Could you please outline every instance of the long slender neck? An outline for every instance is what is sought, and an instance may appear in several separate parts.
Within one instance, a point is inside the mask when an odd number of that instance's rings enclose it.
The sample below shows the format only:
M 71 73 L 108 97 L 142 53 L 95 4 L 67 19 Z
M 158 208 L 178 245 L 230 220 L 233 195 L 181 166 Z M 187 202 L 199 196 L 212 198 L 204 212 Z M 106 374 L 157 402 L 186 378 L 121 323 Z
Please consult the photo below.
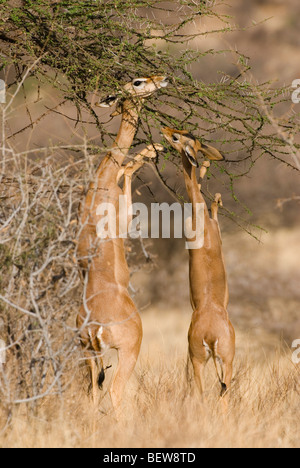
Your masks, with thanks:
M 99 220 L 99 216 L 95 213 L 97 206 L 104 202 L 108 202 L 116 207 L 117 221 L 117 227 L 119 223 L 118 215 L 119 211 L 119 197 L 122 192 L 118 184 L 117 179 L 118 174 L 124 160 L 128 153 L 133 141 L 136 132 L 142 100 L 126 100 L 123 105 L 122 112 L 122 119 L 119 131 L 112 149 L 104 158 L 98 168 L 96 174 L 96 179 L 91 182 L 89 188 L 85 201 L 83 212 L 82 223 L 84 227 L 81 234 L 80 250 L 83 259 L 88 257 L 92 246 L 95 245 L 96 251 L 93 251 L 93 259 L 90 266 L 90 271 L 98 271 L 97 275 L 90 275 L 89 279 L 87 295 L 92 295 L 99 290 L 99 281 L 105 281 L 126 287 L 127 289 L 129 282 L 129 272 L 126 260 L 124 246 L 124 239 L 120 238 L 114 239 L 107 239 L 102 242 L 97 239 L 96 226 Z
M 122 165 L 122 164 L 129 151 L 133 141 L 135 134 L 137 130 L 139 115 L 142 106 L 141 102 L 126 100 L 123 105 L 122 114 L 122 119 L 119 131 L 113 147 L 120 149 L 120 154 L 117 158 L 118 165 Z
M 209 211 L 207 205 L 203 196 L 201 192 L 201 185 L 198 184 L 196 173 L 196 168 L 192 166 L 186 156 L 184 150 L 182 153 L 183 168 L 186 188 L 187 190 L 188 196 L 192 205 L 192 221 L 193 237 L 196 233 L 197 237 L 200 233 L 200 230 L 204 233 L 204 243 L 207 248 L 210 244 L 211 240 L 210 229 L 211 225 L 211 221 Z M 202 231 L 202 225 L 199 226 L 199 205 L 202 205 L 204 209 L 204 231 Z M 194 246 L 189 252 L 190 257 L 194 257 L 199 249 Z M 201 168 L 200 175 L 201 181 L 206 171 L 205 169 L 204 174 Z
M 97 174 L 98 182 L 101 178 L 101 183 L 104 178 L 107 185 L 110 177 L 115 184 L 115 175 L 122 165 L 131 147 L 138 125 L 139 113 L 143 102 L 139 102 L 131 100 L 127 100 L 123 103 L 122 114 L 122 119 L 118 134 L 113 145 L 113 150 L 108 153 L 99 166 L 97 170 Z M 104 175 L 104 170 L 106 173 L 106 178 Z
M 227 308 L 228 302 L 228 289 L 224 261 L 219 234 L 212 224 L 206 202 L 201 192 L 201 188 L 198 184 L 195 167 L 191 166 L 183 151 L 182 156 L 186 188 L 190 200 L 193 206 L 193 230 L 197 228 L 196 215 L 197 211 L 196 206 L 197 203 L 204 203 L 204 248 L 189 249 L 190 265 L 189 263 L 190 273 L 190 286 L 191 300 L 194 310 L 200 310 L 207 303 L 216 303 L 223 307 Z
M 191 165 L 186 156 L 183 150 L 182 152 L 183 171 L 184 173 L 185 183 L 187 191 L 189 198 L 192 203 L 195 199 L 197 194 L 199 194 L 199 189 L 196 175 L 196 171 L 195 167 Z

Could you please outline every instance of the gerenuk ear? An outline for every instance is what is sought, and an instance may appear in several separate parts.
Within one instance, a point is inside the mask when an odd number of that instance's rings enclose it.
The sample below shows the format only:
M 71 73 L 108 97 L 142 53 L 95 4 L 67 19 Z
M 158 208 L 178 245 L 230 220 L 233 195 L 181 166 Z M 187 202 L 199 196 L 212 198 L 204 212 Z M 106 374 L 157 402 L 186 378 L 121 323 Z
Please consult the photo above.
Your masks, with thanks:
M 198 162 L 196 158 L 196 154 L 194 150 L 190 145 L 186 145 L 184 150 L 187 157 L 191 165 L 195 167 L 199 167 Z
M 204 155 L 204 156 L 213 161 L 220 161 L 225 159 L 223 155 L 215 148 L 211 146 L 203 144 L 201 144 L 201 146 L 200 150 Z
M 113 105 L 117 103 L 118 99 L 118 96 L 113 95 L 109 95 L 106 99 L 97 103 L 96 104 L 97 107 L 106 108 L 112 107 Z

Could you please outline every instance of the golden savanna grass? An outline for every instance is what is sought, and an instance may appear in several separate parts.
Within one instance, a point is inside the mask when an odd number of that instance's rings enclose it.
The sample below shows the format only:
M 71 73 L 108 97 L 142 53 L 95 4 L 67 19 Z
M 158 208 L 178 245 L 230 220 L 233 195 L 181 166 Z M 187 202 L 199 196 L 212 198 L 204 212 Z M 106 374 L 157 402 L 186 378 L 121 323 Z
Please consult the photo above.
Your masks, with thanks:
M 229 312 L 237 333 L 236 354 L 230 404 L 227 419 L 223 419 L 218 399 L 220 389 L 212 362 L 207 365 L 205 376 L 205 404 L 200 402 L 197 392 L 190 391 L 186 381 L 187 334 L 191 316 L 191 309 L 188 298 L 188 267 L 186 255 L 177 249 L 168 263 L 175 269 L 172 275 L 158 265 L 156 271 L 140 273 L 136 283 L 140 289 L 141 303 L 147 304 L 150 286 L 156 287 L 156 295 L 160 297 L 159 282 L 163 285 L 165 299 L 141 312 L 144 334 L 141 352 L 136 368 L 127 388 L 123 406 L 123 419 L 117 423 L 113 416 L 107 391 L 113 374 L 113 367 L 107 371 L 104 391 L 99 394 L 99 404 L 96 409 L 87 395 L 86 368 L 79 362 L 80 354 L 75 353 L 65 379 L 70 382 L 65 393 L 42 399 L 34 410 L 29 405 L 14 406 L 7 428 L 3 429 L 6 419 L 0 415 L 0 447 L 151 447 L 167 448 L 226 447 L 300 447 L 299 409 L 300 405 L 300 366 L 292 362 L 292 341 L 299 337 L 299 260 L 298 229 L 272 231 L 264 238 L 261 246 L 243 234 L 224 235 L 224 245 L 231 297 Z M 105 359 L 105 365 L 115 364 L 116 356 L 112 351 Z
M 231 400 L 227 420 L 223 420 L 218 401 L 219 386 L 212 365 L 208 364 L 206 371 L 206 404 L 200 402 L 197 393 L 190 392 L 186 383 L 186 334 L 191 314 L 177 310 L 149 309 L 143 316 L 145 335 L 139 362 L 126 393 L 123 419 L 117 423 L 111 412 L 107 393 L 95 409 L 86 394 L 86 386 L 83 379 L 84 369 L 78 371 L 63 398 L 53 397 L 45 399 L 34 416 L 21 406 L 13 412 L 11 426 L 1 435 L 0 446 L 5 447 L 157 447 L 163 448 L 184 447 L 299 447 L 300 369 L 291 362 L 291 351 L 271 334 L 261 333 L 259 337 L 237 330 L 237 350 Z M 108 370 L 107 385 L 112 375 Z

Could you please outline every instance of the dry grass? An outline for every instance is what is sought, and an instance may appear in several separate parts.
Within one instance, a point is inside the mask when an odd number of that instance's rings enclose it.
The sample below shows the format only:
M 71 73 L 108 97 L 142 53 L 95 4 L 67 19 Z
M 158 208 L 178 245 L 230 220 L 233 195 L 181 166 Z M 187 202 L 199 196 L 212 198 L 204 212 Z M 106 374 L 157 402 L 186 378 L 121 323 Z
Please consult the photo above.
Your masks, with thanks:
M 237 331 L 237 354 L 230 407 L 227 422 L 223 421 L 218 402 L 218 387 L 212 366 L 208 365 L 206 375 L 206 403 L 202 406 L 197 395 L 189 393 L 185 379 L 186 351 L 186 335 L 190 314 L 174 310 L 168 312 L 156 309 L 143 314 L 145 334 L 141 356 L 134 375 L 130 382 L 124 403 L 124 419 L 117 424 L 110 410 L 108 396 L 104 396 L 96 412 L 88 397 L 80 375 L 76 375 L 63 399 L 52 397 L 44 400 L 34 416 L 21 406 L 13 413 L 10 426 L 1 434 L 0 447 L 157 447 L 162 448 L 185 447 L 299 447 L 300 369 L 291 363 L 291 351 L 284 348 L 274 336 L 265 332 L 259 338 Z M 107 384 L 111 377 L 108 372 Z

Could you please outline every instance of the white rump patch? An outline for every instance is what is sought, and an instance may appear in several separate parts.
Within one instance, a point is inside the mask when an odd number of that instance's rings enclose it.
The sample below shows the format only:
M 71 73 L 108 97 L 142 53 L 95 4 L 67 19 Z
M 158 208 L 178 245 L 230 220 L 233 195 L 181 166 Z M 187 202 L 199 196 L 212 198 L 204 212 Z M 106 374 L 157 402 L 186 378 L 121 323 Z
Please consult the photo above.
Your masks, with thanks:
M 208 343 L 204 340 L 203 341 L 203 345 L 205 348 L 207 355 L 210 356 L 213 354 L 218 361 L 221 362 L 223 362 L 222 361 L 218 355 L 217 353 L 218 339 L 217 339 L 214 344 L 213 346 L 213 350 L 209 347 Z
M 212 352 L 209 346 L 206 342 L 207 341 L 203 340 L 203 345 L 205 348 L 205 350 L 208 356 L 210 356 Z
M 102 325 L 98 330 L 97 334 L 97 338 L 99 342 L 101 350 L 101 355 L 102 357 L 105 353 L 109 348 L 109 347 L 104 341 L 102 337 L 104 329 Z
M 100 342 L 101 340 L 101 339 L 103 332 L 103 327 L 101 326 L 98 330 L 97 337 L 99 340 Z

